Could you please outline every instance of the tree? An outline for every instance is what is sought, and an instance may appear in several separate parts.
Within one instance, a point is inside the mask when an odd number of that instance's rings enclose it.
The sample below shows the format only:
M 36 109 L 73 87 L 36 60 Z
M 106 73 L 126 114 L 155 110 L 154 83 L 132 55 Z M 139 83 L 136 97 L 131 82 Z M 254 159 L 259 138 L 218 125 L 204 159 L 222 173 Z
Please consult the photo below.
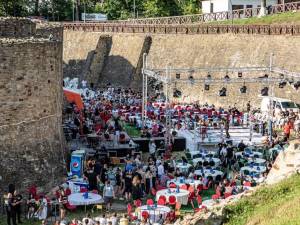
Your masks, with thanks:
M 181 14 L 181 10 L 178 4 L 175 0 L 148 0 L 144 2 L 144 13 L 145 17 L 152 17 L 171 16 L 179 15 Z
M 199 14 L 201 13 L 200 2 L 199 0 L 186 0 L 184 1 L 180 4 L 180 5 L 182 9 L 182 13 L 185 15 L 195 14 Z
M 27 5 L 28 7 L 28 1 L 26 0 L 0 0 L 0 15 L 5 16 L 11 16 L 20 17 L 27 16 L 28 14 Z

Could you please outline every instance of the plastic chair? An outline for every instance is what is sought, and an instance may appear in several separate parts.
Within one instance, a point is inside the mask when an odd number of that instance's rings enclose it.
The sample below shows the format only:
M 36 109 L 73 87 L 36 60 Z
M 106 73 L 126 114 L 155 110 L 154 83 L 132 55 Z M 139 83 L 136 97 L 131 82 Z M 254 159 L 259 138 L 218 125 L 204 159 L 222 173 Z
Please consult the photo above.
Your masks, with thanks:
M 98 194 L 98 191 L 96 190 L 92 190 L 92 193 L 97 194 Z
M 172 196 L 169 196 L 169 205 L 175 205 L 176 203 L 176 197 L 174 195 L 170 195 Z
M 148 205 L 154 205 L 154 203 L 153 199 L 148 199 L 146 203 Z
M 88 189 L 84 187 L 80 187 L 80 193 L 84 193 L 88 191 Z
M 220 196 L 218 194 L 214 194 L 213 196 L 212 194 L 212 199 L 215 200 L 219 199 Z
M 147 220 L 149 217 L 149 213 L 147 211 L 143 211 L 141 214 L 144 219 Z
M 157 205 L 166 205 L 167 200 L 165 196 L 160 196 L 157 203 L 159 204 Z
M 65 205 L 66 208 L 71 211 L 75 211 L 76 210 L 76 206 L 72 205 L 71 206 L 69 202 L 68 201 Z
M 135 220 L 138 218 L 132 214 L 132 206 L 129 202 L 127 205 L 127 211 L 128 215 L 131 220 Z
M 233 194 L 229 193 L 224 193 L 224 197 L 225 199 L 231 196 Z
M 174 183 L 172 181 L 169 185 L 169 188 L 176 188 L 178 186 Z
M 245 182 L 244 182 L 243 186 L 247 187 L 251 187 L 251 182 L 247 181 Z

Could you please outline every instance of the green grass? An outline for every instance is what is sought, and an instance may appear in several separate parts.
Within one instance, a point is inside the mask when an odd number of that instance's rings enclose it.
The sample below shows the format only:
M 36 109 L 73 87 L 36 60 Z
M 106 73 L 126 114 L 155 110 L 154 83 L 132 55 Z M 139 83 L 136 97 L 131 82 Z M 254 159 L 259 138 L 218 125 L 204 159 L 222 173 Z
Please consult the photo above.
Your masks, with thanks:
M 236 203 L 236 204 L 225 207 L 225 211 L 227 218 L 225 222 L 226 225 L 300 225 L 300 175 L 295 175 L 278 184 L 267 187 L 262 187 L 256 192 L 251 196 L 241 200 Z
M 277 24 L 300 24 L 300 12 L 298 11 L 296 12 L 289 12 L 278 14 L 271 15 L 260 18 L 254 17 L 255 18 L 238 19 L 234 19 L 233 22 L 234 25 L 243 25 L 260 24 L 264 25 Z M 207 24 L 221 24 L 228 25 L 232 24 L 232 20 L 228 20 L 224 21 L 216 21 L 210 22 Z

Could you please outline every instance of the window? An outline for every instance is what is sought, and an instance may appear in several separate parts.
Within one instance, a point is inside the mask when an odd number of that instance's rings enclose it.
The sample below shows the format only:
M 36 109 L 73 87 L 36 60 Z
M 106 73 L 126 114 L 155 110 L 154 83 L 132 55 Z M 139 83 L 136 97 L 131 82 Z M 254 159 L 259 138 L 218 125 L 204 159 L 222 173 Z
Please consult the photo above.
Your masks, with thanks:
M 246 5 L 246 8 L 253 8 L 253 5 Z
M 214 4 L 212 2 L 210 5 L 210 13 L 213 13 L 214 11 Z
M 233 10 L 237 10 L 244 9 L 244 5 L 232 5 L 232 8 Z
M 281 102 L 282 107 L 285 108 L 297 108 L 297 105 L 293 102 Z

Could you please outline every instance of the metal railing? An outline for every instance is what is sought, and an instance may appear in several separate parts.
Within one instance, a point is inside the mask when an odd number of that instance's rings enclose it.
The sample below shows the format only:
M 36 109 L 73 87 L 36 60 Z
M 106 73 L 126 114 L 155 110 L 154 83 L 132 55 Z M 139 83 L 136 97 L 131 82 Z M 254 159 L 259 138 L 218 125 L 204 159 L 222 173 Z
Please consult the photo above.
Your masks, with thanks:
M 243 9 L 237 10 L 218 12 L 215 13 L 199 14 L 180 16 L 165 17 L 147 18 L 138 19 L 118 20 L 112 20 L 108 21 L 98 22 L 96 23 L 107 24 L 130 25 L 167 25 L 174 24 L 178 25 L 183 24 L 192 24 L 203 23 L 207 22 L 229 20 L 236 19 L 249 18 L 258 16 L 261 8 L 247 8 Z M 275 14 L 284 12 L 300 10 L 300 1 L 298 2 L 292 2 L 283 4 L 279 4 L 268 7 L 268 14 Z
M 170 34 L 224 34 L 228 33 L 239 34 L 251 34 L 274 35 L 300 35 L 300 25 L 208 25 L 202 24 L 180 25 L 123 25 L 112 23 L 68 23 L 63 25 L 65 30 L 80 31 L 91 32 L 124 33 L 139 33 Z

